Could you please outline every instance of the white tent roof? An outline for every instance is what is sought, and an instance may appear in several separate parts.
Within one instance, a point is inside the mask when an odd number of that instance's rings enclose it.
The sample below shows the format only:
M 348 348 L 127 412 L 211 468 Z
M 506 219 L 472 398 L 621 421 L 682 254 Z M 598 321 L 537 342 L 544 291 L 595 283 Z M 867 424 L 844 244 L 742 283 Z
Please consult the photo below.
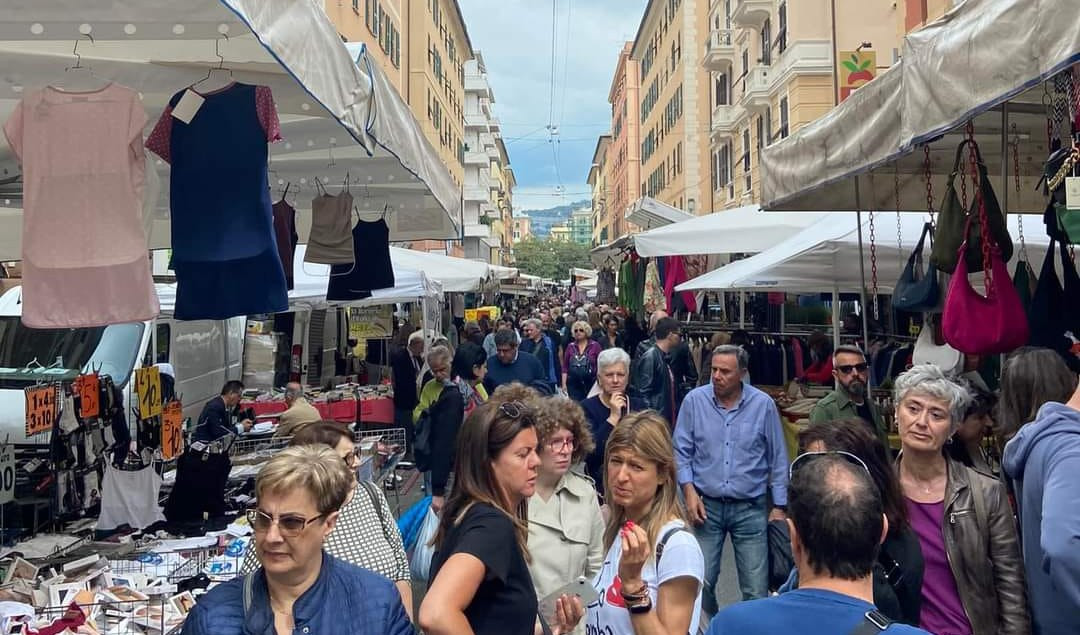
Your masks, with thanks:
M 395 268 L 400 267 L 426 272 L 432 279 L 440 282 L 445 293 L 477 291 L 490 274 L 489 265 L 483 262 L 402 248 L 390 247 L 391 259 Z
M 930 142 L 935 206 L 939 204 L 963 131 L 949 133 L 974 116 L 975 133 L 998 198 L 1008 198 L 1006 210 L 1041 214 L 1046 200 L 1035 187 L 1047 154 L 1046 117 L 1041 82 L 1080 60 L 1080 21 L 1075 20 L 1076 0 L 965 0 L 939 20 L 905 37 L 900 62 L 852 94 L 844 103 L 786 139 L 762 150 L 763 207 L 770 210 L 815 210 L 896 209 L 895 178 L 899 177 L 900 209 L 924 209 L 926 205 L 922 144 Z M 1006 157 L 1007 180 L 1002 181 L 1003 132 L 1007 142 L 1020 141 L 1020 193 L 1014 192 L 1012 158 Z M 855 177 L 859 177 L 860 201 L 856 202 Z M 1002 109 L 1002 103 L 1009 101 L 1007 119 Z
M 675 288 L 680 291 L 738 289 L 751 289 L 796 292 L 831 292 L 835 288 L 842 292 L 858 292 L 861 287 L 860 279 L 858 233 L 854 215 L 846 214 L 848 222 L 839 222 L 832 216 L 824 217 L 803 231 L 756 255 L 733 263 L 688 281 Z M 879 239 L 875 247 L 878 271 L 878 288 L 880 293 L 890 293 L 920 236 L 926 217 L 920 213 L 902 213 L 901 218 L 901 246 L 897 246 L 896 237 L 880 230 L 878 236 L 891 236 Z M 1038 237 L 1027 239 L 1029 263 L 1038 272 L 1049 240 L 1038 232 L 1030 232 Z M 896 218 L 894 213 L 877 213 L 875 220 L 878 227 L 895 227 Z M 866 244 L 863 251 L 866 275 L 870 276 L 870 246 Z M 1010 233 L 1017 235 L 1017 217 L 1010 216 Z M 864 214 L 863 229 L 864 237 L 869 235 L 869 220 Z M 1021 252 L 1018 243 L 1010 270 Z M 929 257 L 929 243 L 923 253 Z
M 513 278 L 517 276 L 519 272 L 516 267 L 509 267 L 493 264 L 488 264 L 489 267 L 494 277 L 500 280 Z
M 287 0 L 146 0 L 136 3 L 118 3 L 113 0 L 44 0 L 5 7 L 0 34 L 0 120 L 6 119 L 23 93 L 45 84 L 65 80 L 65 68 L 73 65 L 72 46 L 78 39 L 82 65 L 91 67 L 95 76 L 140 90 L 152 127 L 172 94 L 207 75 L 207 69 L 218 64 L 216 45 L 236 81 L 267 85 L 273 90 L 285 140 L 271 145 L 270 172 L 274 191 L 291 182 L 289 198 L 300 212 L 298 227 L 302 236 L 307 233 L 314 178 L 318 177 L 335 190 L 349 177 L 359 210 L 388 210 L 392 240 L 459 237 L 460 193 L 403 102 L 377 65 L 362 60 L 362 69 L 346 49 L 333 26 L 316 3 Z M 21 258 L 21 181 L 0 184 L 0 260 Z M 168 247 L 168 165 L 154 161 L 161 180 L 150 248 Z M 0 134 L 0 176 L 20 174 L 15 158 Z M 93 42 L 80 32 L 88 30 Z
M 820 218 L 822 214 L 794 213 L 764 213 L 757 204 L 721 211 L 635 234 L 633 240 L 637 253 L 644 257 L 681 255 L 740 253 L 756 253 L 776 245 L 779 241 L 804 229 Z
M 659 227 L 692 219 L 694 215 L 649 197 L 642 197 L 633 203 L 625 214 L 625 218 L 630 222 L 646 229 Z

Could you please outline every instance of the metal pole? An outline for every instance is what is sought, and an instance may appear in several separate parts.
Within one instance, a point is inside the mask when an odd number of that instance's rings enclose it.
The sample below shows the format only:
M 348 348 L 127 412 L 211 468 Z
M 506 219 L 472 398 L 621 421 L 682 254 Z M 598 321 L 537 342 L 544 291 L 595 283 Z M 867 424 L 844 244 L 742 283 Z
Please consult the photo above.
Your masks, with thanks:
M 855 198 L 857 213 L 859 258 L 860 280 L 860 311 L 862 319 L 863 346 L 868 347 L 869 340 L 868 333 L 868 323 L 866 295 L 866 284 L 863 236 L 861 220 L 861 209 L 862 211 L 860 184 L 858 175 L 854 180 L 855 194 Z
M 839 310 L 840 300 L 838 284 L 834 283 L 832 294 L 832 314 L 833 336 L 834 349 L 840 346 L 840 319 Z
M 1002 192 L 1001 199 L 1001 207 L 1003 215 L 1007 215 L 1009 207 L 1008 166 L 1009 166 L 1008 153 L 1009 148 L 1008 139 L 1009 104 L 1007 101 L 1002 104 L 1001 117 L 1001 185 L 998 189 Z
M 744 290 L 740 290 L 739 295 L 740 312 L 739 321 L 739 329 L 745 329 L 746 305 L 746 293 Z

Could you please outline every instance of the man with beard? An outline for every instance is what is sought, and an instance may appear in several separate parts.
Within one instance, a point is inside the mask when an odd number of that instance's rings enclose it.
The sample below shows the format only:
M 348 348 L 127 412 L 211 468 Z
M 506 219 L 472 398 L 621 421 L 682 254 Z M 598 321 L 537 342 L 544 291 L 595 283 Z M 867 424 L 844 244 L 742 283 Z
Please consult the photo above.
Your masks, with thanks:
M 887 448 L 889 447 L 888 432 L 881 414 L 869 396 L 869 368 L 865 355 L 857 346 L 840 346 L 833 352 L 833 368 L 832 373 L 839 387 L 824 397 L 815 405 L 810 414 L 811 424 L 828 421 L 859 417 L 866 423 Z

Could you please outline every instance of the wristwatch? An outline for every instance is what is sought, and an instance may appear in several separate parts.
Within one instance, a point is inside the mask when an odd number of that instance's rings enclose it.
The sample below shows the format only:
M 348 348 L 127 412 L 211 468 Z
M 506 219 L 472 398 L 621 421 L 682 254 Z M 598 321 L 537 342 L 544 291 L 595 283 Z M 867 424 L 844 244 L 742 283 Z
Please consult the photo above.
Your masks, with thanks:
M 627 603 L 627 608 L 631 614 L 642 614 L 650 612 L 653 607 L 651 597 L 646 595 L 644 599 L 635 603 Z

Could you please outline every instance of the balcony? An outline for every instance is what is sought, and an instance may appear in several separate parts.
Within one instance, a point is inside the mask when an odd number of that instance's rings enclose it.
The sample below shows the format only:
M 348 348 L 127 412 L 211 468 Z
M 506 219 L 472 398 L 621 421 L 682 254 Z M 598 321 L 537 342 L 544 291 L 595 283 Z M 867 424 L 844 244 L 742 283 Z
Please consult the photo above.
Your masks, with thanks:
M 722 72 L 731 68 L 736 55 L 736 49 L 734 45 L 734 31 L 726 29 L 715 29 L 710 32 L 710 37 L 706 45 L 705 55 L 703 63 L 707 71 Z
M 769 108 L 771 104 L 770 87 L 771 89 L 770 67 L 759 64 L 753 68 L 749 72 L 743 79 L 743 92 L 739 102 L 747 111 L 755 113 L 763 112 Z
M 490 203 L 490 188 L 486 185 L 481 185 L 469 185 L 463 188 L 463 197 L 465 201 L 478 202 L 482 203 L 486 202 Z
M 712 116 L 712 122 L 710 140 L 715 144 L 721 143 L 734 137 L 739 126 L 740 120 L 744 118 L 745 112 L 741 106 L 737 105 L 718 105 L 713 109 Z
M 464 90 L 467 92 L 479 92 L 481 96 L 488 97 L 490 96 L 490 90 L 486 74 L 477 75 L 467 74 L 465 76 Z
M 470 150 L 464 153 L 464 165 L 490 166 L 490 159 L 486 153 L 486 152 Z
M 732 21 L 735 25 L 746 28 L 760 28 L 770 16 L 773 8 L 773 0 L 735 0 L 731 16 Z
M 475 224 L 466 224 L 464 227 L 464 236 L 467 238 L 486 238 L 490 236 L 490 228 L 488 225 L 481 223 Z
M 465 127 L 468 129 L 472 128 L 473 129 L 488 130 L 488 119 L 483 113 L 466 113 L 464 117 L 465 123 Z
M 500 215 L 499 211 L 494 204 L 489 202 L 487 203 L 481 203 L 480 210 L 481 217 L 485 217 L 494 220 L 500 219 Z

